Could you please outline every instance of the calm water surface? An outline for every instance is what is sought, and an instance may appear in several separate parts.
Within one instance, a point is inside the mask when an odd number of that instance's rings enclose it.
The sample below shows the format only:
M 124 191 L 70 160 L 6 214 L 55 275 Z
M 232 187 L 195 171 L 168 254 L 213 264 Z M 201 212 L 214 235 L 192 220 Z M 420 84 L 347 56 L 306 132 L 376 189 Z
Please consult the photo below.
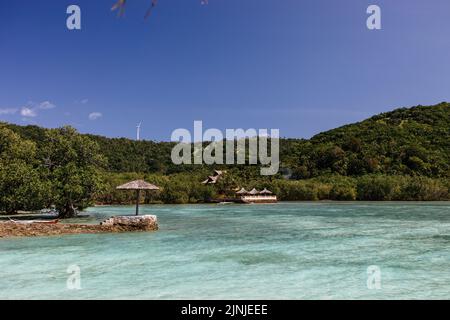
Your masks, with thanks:
M 271 205 L 187 205 L 143 206 L 141 213 L 158 215 L 160 231 L 149 233 L 106 234 L 6 239 L 0 240 L 0 299 L 34 298 L 57 299 L 63 298 L 76 299 L 267 299 L 402 299 L 411 298 L 450 299 L 450 203 L 311 203 L 282 203 Z M 83 221 L 95 223 L 112 215 L 133 214 L 133 207 L 108 206 L 87 209 L 91 216 Z M 68 290 L 66 284 L 68 276 L 67 269 L 70 265 L 78 265 L 81 271 L 81 290 Z M 374 265 L 380 269 L 381 289 L 367 289 L 367 268 Z

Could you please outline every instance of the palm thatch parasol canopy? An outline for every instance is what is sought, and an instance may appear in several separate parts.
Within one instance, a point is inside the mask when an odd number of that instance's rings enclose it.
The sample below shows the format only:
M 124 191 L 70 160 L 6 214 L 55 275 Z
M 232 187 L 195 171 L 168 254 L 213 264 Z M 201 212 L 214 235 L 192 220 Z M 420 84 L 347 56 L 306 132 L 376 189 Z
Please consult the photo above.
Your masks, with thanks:
M 247 193 L 250 193 L 248 194 L 255 195 L 259 193 L 254 187 L 252 190 Z
M 135 180 L 116 187 L 116 189 L 125 190 L 159 190 L 159 187 L 158 187 L 143 180 Z
M 135 190 L 136 192 L 136 215 L 140 214 L 139 213 L 140 192 L 142 190 L 159 190 L 159 187 L 158 187 L 143 180 L 135 180 L 116 187 L 116 189 L 123 190 Z

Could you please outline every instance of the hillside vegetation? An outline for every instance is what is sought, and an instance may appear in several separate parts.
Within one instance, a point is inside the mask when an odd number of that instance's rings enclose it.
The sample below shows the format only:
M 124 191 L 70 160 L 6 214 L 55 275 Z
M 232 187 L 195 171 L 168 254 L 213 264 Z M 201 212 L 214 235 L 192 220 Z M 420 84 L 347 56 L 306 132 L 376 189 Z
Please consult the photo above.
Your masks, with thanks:
M 403 108 L 377 115 L 361 122 L 347 125 L 321 133 L 308 140 L 300 139 L 280 139 L 280 158 L 282 163 L 283 173 L 292 173 L 292 179 L 304 179 L 334 173 L 346 176 L 359 176 L 370 173 L 379 173 L 391 175 L 416 175 L 432 177 L 450 177 L 450 103 L 442 103 L 434 106 L 419 106 L 411 108 Z M 172 164 L 170 154 L 173 144 L 169 142 L 137 141 L 124 138 L 109 138 L 92 135 L 86 135 L 99 144 L 101 152 L 107 160 L 107 171 L 120 172 L 159 173 L 165 175 L 180 172 L 205 171 L 205 166 L 179 166 Z M 43 144 L 46 129 L 35 126 L 21 126 L 4 124 L 25 139 L 34 141 L 39 146 Z
M 280 139 L 280 151 L 281 169 L 277 176 L 261 177 L 257 165 L 214 166 L 202 165 L 175 165 L 171 162 L 170 153 L 174 144 L 169 142 L 138 141 L 122 138 L 108 138 L 100 136 L 78 134 L 72 130 L 45 129 L 37 126 L 20 126 L 0 122 L 2 133 L 0 144 L 0 211 L 16 211 L 22 209 L 35 209 L 45 204 L 58 203 L 69 210 L 73 206 L 84 207 L 93 201 L 105 203 L 123 203 L 131 200 L 131 194 L 115 191 L 114 187 L 127 180 L 145 178 L 163 187 L 161 192 L 146 195 L 145 202 L 183 203 L 202 201 L 229 192 L 233 187 L 242 186 L 248 188 L 272 188 L 282 200 L 316 200 L 320 199 L 351 200 L 444 200 L 449 198 L 450 163 L 450 103 L 443 103 L 433 106 L 420 106 L 399 109 L 377 115 L 358 123 L 347 125 L 321 133 L 309 139 Z M 71 172 L 79 173 L 78 179 L 86 179 L 87 173 L 95 177 L 89 186 L 72 190 L 80 199 L 80 204 L 63 201 L 60 194 L 56 199 L 45 199 L 45 194 L 59 194 L 52 186 L 62 175 L 69 182 L 63 187 L 70 189 L 70 183 L 84 184 L 77 180 L 73 183 L 69 177 Z M 61 164 L 68 159 L 63 156 L 66 145 L 73 153 L 64 173 L 49 171 L 45 165 L 56 139 L 62 140 L 57 144 Z M 215 169 L 227 169 L 227 177 L 214 188 L 199 183 Z M 86 146 L 95 153 L 83 162 L 83 155 L 75 152 L 86 152 Z M 11 187 L 15 186 L 22 193 L 15 195 Z M 93 171 L 93 163 L 97 166 L 99 175 Z M 36 195 L 36 200 L 31 197 L 25 194 Z M 49 183 L 50 178 L 56 181 Z M 11 148 L 15 144 L 20 147 Z

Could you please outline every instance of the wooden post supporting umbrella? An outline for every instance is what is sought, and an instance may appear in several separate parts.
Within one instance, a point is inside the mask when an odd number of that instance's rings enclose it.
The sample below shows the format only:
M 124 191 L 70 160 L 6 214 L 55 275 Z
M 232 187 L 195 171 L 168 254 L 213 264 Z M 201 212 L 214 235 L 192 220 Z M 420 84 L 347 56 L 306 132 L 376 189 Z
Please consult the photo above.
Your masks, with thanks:
M 136 216 L 139 215 L 139 211 L 140 195 L 141 190 L 159 190 L 159 187 L 158 187 L 143 180 L 135 180 L 119 186 L 115 188 L 121 190 L 135 190 L 136 192 Z

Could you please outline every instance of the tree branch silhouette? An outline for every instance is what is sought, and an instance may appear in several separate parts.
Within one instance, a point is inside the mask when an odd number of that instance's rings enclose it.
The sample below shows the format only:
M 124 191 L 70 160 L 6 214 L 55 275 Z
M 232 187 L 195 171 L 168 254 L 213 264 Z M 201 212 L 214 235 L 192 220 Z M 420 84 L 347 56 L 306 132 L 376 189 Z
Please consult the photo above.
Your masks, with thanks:
M 128 0 L 119 0 L 111 7 L 111 11 L 119 10 L 118 11 L 118 17 L 123 16 L 124 12 L 125 12 L 125 8 L 127 1 Z M 146 19 L 150 16 L 156 6 L 158 2 L 158 0 L 151 0 L 150 6 L 147 10 L 144 17 Z M 207 5 L 209 1 L 210 0 L 200 0 L 201 5 Z

